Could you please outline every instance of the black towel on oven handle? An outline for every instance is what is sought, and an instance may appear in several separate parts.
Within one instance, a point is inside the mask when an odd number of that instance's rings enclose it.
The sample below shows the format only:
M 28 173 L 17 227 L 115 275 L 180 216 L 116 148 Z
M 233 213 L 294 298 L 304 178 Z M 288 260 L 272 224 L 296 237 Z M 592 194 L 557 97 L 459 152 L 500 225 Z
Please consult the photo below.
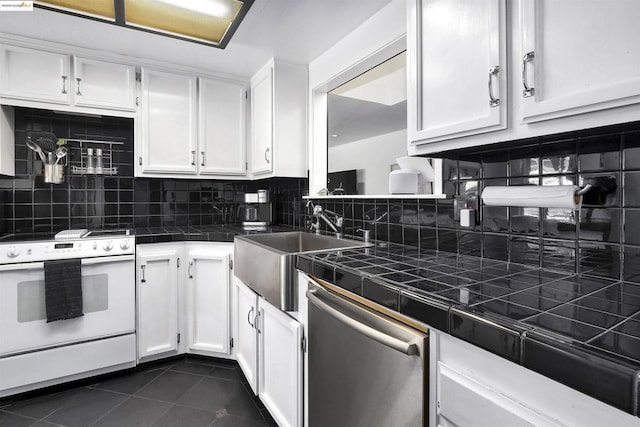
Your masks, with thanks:
M 81 275 L 81 259 L 68 259 L 66 260 L 53 260 L 44 262 L 45 284 L 45 298 L 47 319 L 47 323 L 55 321 L 75 318 L 83 316 L 82 280 Z

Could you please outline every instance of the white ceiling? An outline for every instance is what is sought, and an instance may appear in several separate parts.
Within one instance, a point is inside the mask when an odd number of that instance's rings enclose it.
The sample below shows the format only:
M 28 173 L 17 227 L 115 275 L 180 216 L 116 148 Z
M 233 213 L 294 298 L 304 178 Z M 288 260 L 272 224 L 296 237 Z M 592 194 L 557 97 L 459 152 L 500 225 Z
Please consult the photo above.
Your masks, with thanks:
M 296 63 L 307 64 L 317 57 L 391 1 L 403 0 L 256 0 L 225 50 L 160 36 L 55 12 L 37 9 L 32 12 L 0 12 L 0 32 L 126 55 L 164 61 L 185 66 L 195 67 L 233 76 L 250 77 L 272 57 Z

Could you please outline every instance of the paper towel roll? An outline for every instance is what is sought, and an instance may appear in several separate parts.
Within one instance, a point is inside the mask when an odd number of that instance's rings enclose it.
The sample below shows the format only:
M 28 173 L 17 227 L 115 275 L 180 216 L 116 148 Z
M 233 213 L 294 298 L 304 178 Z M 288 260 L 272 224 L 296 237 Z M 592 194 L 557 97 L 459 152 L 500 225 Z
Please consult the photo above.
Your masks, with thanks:
M 506 206 L 529 207 L 556 208 L 566 208 L 575 209 L 579 208 L 583 197 L 574 195 L 579 188 L 576 186 L 548 186 L 526 185 L 524 186 L 491 186 L 484 189 L 481 196 L 484 204 L 488 206 Z

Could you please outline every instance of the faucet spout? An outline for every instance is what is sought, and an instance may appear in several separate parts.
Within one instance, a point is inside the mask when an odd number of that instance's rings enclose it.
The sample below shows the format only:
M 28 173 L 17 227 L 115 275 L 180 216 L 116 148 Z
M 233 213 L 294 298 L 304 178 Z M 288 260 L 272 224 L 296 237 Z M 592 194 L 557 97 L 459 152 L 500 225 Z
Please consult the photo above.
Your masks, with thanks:
M 323 209 L 322 205 L 315 205 L 313 208 L 313 216 L 324 221 L 327 225 L 336 235 L 339 239 L 342 235 L 341 231 L 343 222 L 343 218 L 334 212 L 327 210 Z M 319 230 L 319 225 L 316 226 L 316 232 L 320 231 Z M 333 220 L 327 215 L 330 215 L 334 217 Z

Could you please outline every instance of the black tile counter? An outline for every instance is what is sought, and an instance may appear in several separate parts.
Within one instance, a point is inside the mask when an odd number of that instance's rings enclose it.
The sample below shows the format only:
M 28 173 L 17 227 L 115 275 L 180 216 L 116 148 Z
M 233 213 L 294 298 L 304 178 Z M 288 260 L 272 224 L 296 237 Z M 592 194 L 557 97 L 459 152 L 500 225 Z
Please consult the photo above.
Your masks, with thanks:
M 427 251 L 395 244 L 379 244 L 373 247 L 321 253 L 297 255 L 298 269 L 475 345 L 634 415 L 639 415 L 640 395 L 640 284 L 597 278 L 444 252 Z

